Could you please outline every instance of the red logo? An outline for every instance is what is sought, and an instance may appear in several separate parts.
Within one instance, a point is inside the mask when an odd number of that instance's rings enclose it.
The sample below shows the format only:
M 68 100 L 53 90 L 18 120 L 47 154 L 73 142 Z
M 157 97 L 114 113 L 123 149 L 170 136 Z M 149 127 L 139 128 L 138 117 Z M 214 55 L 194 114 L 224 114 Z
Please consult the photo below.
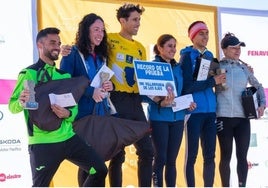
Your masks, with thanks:
M 2 173 L 0 175 L 0 182 L 4 182 L 6 179 L 6 175 Z
M 11 175 L 12 174 L 7 175 L 3 173 L 0 173 L 0 182 L 4 182 L 4 181 L 12 179 L 16 179 L 21 178 L 21 175 L 17 174 Z
M 258 167 L 260 165 L 258 163 L 254 163 L 253 161 L 253 163 L 249 161 L 248 162 L 248 169 L 252 169 L 254 167 Z

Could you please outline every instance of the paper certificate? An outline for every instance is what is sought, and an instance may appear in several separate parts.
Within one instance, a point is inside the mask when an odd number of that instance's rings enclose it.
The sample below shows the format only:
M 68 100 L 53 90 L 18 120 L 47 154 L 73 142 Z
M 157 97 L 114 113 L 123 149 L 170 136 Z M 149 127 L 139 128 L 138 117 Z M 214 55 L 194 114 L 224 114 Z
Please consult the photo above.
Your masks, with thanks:
M 197 77 L 197 81 L 202 81 L 207 79 L 210 67 L 211 61 L 203 58 L 201 60 L 199 69 Z
M 105 65 L 107 64 L 104 64 L 100 69 L 93 79 L 90 85 L 91 86 L 96 88 L 100 88 L 103 82 L 111 79 L 111 78 L 114 74 L 114 73 L 110 68 Z
M 173 112 L 179 111 L 184 109 L 189 108 L 190 104 L 193 102 L 193 98 L 192 94 L 189 94 L 185 95 L 178 97 L 174 99 L 174 104 L 172 108 Z
M 56 104 L 62 107 L 66 107 L 75 106 L 76 104 L 76 102 L 72 94 L 73 93 L 58 94 L 50 93 L 49 95 L 50 103 L 52 104 Z

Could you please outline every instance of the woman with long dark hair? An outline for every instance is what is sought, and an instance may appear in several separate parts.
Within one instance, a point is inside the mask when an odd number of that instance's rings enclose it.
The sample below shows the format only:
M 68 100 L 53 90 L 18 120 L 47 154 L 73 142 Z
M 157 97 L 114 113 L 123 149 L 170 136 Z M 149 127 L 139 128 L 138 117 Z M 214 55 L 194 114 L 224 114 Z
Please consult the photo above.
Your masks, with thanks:
M 61 61 L 60 65 L 60 69 L 65 71 L 69 73 L 74 77 L 79 76 L 83 76 L 87 77 L 91 82 L 95 76 L 100 68 L 106 63 L 107 55 L 108 55 L 107 36 L 103 19 L 99 16 L 93 13 L 84 16 L 80 22 L 78 26 L 78 30 L 76 34 L 75 44 L 71 47 L 71 51 L 65 46 L 62 50 L 66 50 L 68 55 L 64 55 Z M 77 120 L 87 115 L 94 113 L 98 115 L 104 115 L 108 108 L 107 96 L 107 92 L 113 90 L 113 86 L 112 82 L 108 80 L 109 81 L 104 81 L 100 88 L 96 88 L 89 85 L 86 89 L 84 94 L 79 101 L 78 106 L 78 114 L 76 117 Z M 79 186 L 82 186 L 85 180 L 88 175 L 88 173 L 79 168 L 78 176 L 78 180 Z

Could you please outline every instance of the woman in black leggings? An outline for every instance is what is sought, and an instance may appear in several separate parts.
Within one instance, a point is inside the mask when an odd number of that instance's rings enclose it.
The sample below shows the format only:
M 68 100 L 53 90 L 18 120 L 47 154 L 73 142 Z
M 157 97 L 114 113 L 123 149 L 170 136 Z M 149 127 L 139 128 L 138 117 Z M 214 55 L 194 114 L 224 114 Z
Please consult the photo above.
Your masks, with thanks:
M 245 118 L 235 118 L 221 117 L 223 118 L 218 118 L 218 122 L 219 121 L 223 123 L 223 130 L 218 132 L 218 136 L 220 147 L 220 151 L 221 151 L 219 168 L 223 188 L 224 187 L 228 187 L 230 178 L 230 164 L 232 153 L 233 139 L 235 139 L 236 148 L 237 166 L 237 173 L 239 181 L 239 186 L 245 186 L 246 184 L 247 174 L 248 170 L 247 157 L 250 139 L 250 121 Z
M 220 62 L 221 73 L 224 69 L 226 76 L 226 87 L 216 87 L 217 101 L 217 117 L 219 127 L 218 130 L 218 136 L 220 148 L 220 161 L 219 168 L 222 185 L 224 187 L 230 187 L 230 163 L 232 154 L 233 138 L 235 141 L 237 164 L 238 186 L 241 187 L 245 187 L 247 178 L 248 170 L 247 156 L 250 140 L 250 120 L 245 117 L 241 100 L 241 94 L 246 88 L 248 83 L 257 89 L 259 107 L 258 108 L 258 118 L 262 116 L 266 105 L 264 90 L 262 86 L 254 76 L 250 68 L 239 60 L 241 52 L 241 46 L 245 46 L 245 42 L 240 42 L 233 34 L 227 33 L 220 43 L 225 57 Z

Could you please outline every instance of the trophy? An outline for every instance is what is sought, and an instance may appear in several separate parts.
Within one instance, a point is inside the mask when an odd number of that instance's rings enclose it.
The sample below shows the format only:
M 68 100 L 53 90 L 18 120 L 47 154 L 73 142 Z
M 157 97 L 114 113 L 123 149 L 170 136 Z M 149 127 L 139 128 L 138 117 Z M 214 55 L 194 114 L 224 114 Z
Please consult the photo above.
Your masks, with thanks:
M 223 91 L 227 89 L 228 89 L 227 84 L 226 83 L 222 83 L 216 86 L 219 91 Z M 216 71 L 217 75 L 223 74 L 227 72 L 226 71 L 224 68 L 218 68 Z
M 100 85 L 102 88 L 102 85 L 104 82 L 109 80 L 110 74 L 107 72 L 102 71 L 102 73 L 101 71 L 99 75 L 100 77 Z M 107 97 L 108 93 L 108 91 L 106 95 Z
M 113 104 L 110 98 L 110 94 L 108 91 L 106 97 L 107 97 L 108 105 L 110 108 L 110 114 L 116 114 L 117 112 L 114 105 Z M 110 77 L 110 74 L 107 72 L 102 71 L 101 73 L 100 71 L 100 76 L 101 84 L 102 86 L 103 82 L 108 81 Z
M 215 76 L 217 73 L 217 69 L 219 69 L 220 65 L 219 66 L 219 62 L 217 58 L 213 58 L 213 60 L 211 62 L 208 74 L 208 78 L 212 76 Z
M 25 80 L 24 83 L 24 88 L 28 90 L 29 90 L 30 93 L 29 100 L 28 102 L 25 102 L 24 107 L 24 109 L 33 110 L 39 109 L 38 108 L 38 104 L 35 100 L 35 90 L 34 92 L 35 85 L 34 81 L 30 80 Z
M 107 72 L 102 71 L 101 73 L 100 71 L 100 76 L 101 84 L 103 84 L 103 82 L 108 81 L 110 76 L 111 75 Z

